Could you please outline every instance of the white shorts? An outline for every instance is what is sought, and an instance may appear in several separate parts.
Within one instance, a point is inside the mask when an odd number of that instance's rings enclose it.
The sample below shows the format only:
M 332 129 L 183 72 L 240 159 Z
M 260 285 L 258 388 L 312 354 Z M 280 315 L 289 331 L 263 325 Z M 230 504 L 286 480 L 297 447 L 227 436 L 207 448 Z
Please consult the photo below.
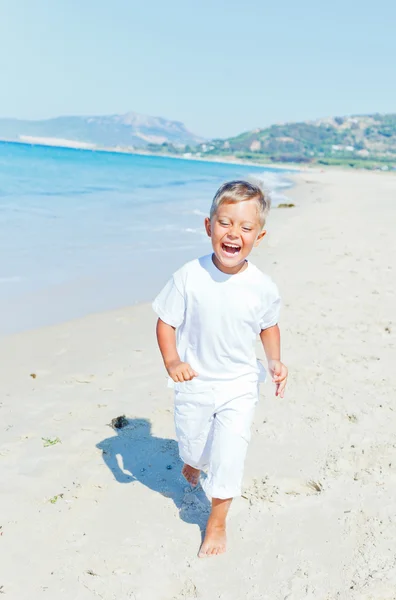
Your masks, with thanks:
M 247 447 L 250 440 L 250 430 L 258 397 L 258 384 L 254 382 L 239 381 L 222 383 L 212 385 L 197 386 L 189 382 L 175 385 L 175 424 L 180 456 L 184 463 L 196 468 L 207 471 L 207 476 L 202 483 L 205 492 L 211 497 L 225 499 L 241 495 L 241 487 Z

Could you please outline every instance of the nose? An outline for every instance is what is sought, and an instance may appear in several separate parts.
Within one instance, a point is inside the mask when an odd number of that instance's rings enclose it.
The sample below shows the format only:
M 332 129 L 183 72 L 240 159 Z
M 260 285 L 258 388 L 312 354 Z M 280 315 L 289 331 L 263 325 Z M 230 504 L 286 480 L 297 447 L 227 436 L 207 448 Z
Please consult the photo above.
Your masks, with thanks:
M 228 233 L 228 238 L 233 239 L 237 238 L 238 236 L 237 229 L 235 225 L 232 225 L 229 230 Z

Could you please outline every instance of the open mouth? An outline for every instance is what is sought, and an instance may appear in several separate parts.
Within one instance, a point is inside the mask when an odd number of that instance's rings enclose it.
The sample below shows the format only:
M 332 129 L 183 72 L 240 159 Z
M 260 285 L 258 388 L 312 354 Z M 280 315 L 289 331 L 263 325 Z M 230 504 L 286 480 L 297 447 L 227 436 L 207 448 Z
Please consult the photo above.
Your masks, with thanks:
M 238 255 L 241 249 L 240 245 L 227 243 L 222 243 L 221 247 L 224 253 L 228 256 L 232 257 Z

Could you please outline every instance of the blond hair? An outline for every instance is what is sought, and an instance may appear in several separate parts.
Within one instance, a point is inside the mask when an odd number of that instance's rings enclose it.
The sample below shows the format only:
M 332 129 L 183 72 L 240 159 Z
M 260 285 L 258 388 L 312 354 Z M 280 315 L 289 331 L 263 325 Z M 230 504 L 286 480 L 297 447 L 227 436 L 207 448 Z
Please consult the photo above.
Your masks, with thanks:
M 210 211 L 210 219 L 215 215 L 222 204 L 227 203 L 234 203 L 241 202 L 253 199 L 257 201 L 259 221 L 263 229 L 271 204 L 269 193 L 265 191 L 257 184 L 242 180 L 234 180 L 223 184 L 216 193 L 213 199 Z

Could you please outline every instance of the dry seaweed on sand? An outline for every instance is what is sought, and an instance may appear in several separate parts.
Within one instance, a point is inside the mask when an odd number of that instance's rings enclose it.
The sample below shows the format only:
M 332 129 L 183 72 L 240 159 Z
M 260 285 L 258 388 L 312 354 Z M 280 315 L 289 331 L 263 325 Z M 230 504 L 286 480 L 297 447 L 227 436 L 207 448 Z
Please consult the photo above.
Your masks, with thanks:
M 307 486 L 313 490 L 319 493 L 323 491 L 323 487 L 321 483 L 313 480 L 311 480 L 307 482 Z

